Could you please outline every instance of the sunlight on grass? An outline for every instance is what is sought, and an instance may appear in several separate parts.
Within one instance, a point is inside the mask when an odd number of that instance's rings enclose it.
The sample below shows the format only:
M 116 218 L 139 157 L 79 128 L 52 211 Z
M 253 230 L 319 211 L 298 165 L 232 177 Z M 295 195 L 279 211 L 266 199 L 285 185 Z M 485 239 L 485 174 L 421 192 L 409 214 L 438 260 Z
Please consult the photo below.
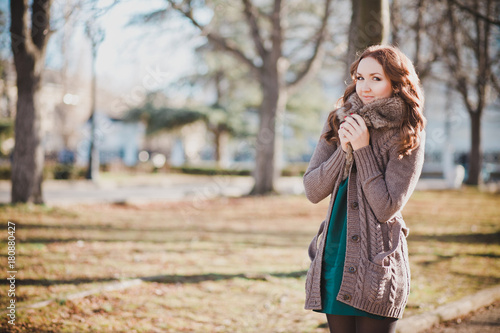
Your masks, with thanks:
M 16 221 L 16 261 L 19 282 L 16 297 L 18 307 L 49 299 L 55 300 L 50 305 L 37 309 L 18 309 L 15 332 L 105 332 L 325 332 L 323 315 L 303 310 L 305 274 L 309 264 L 306 247 L 326 214 L 328 201 L 313 205 L 301 196 L 219 199 L 160 204 L 132 205 L 77 205 L 64 208 L 22 205 L 0 207 L 1 221 Z M 403 213 L 411 231 L 408 239 L 412 272 L 412 288 L 406 316 L 426 311 L 484 288 L 500 283 L 500 231 L 499 196 L 465 189 L 461 191 L 416 192 Z M 72 300 L 66 299 L 67 295 L 131 277 L 143 279 L 143 284 L 119 291 L 111 291 Z M 0 291 L 3 307 L 7 298 L 4 286 Z M 8 252 L 3 238 L 0 249 L 3 256 Z

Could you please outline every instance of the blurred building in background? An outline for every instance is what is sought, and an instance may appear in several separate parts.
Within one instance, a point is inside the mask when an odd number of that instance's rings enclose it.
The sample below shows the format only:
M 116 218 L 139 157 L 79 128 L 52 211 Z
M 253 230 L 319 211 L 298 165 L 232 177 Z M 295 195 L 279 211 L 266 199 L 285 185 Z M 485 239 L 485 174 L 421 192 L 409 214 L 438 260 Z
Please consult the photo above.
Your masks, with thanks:
M 142 148 L 145 134 L 145 128 L 142 123 L 132 122 L 126 122 L 121 119 L 108 116 L 103 112 L 98 110 L 96 113 L 97 125 L 97 142 L 99 153 L 100 163 L 106 165 L 118 163 L 127 166 L 135 166 L 138 162 L 139 153 Z M 91 127 L 90 119 L 88 119 L 79 130 L 79 141 L 76 148 L 76 163 L 82 166 L 86 166 L 88 162 L 88 158 L 90 149 Z

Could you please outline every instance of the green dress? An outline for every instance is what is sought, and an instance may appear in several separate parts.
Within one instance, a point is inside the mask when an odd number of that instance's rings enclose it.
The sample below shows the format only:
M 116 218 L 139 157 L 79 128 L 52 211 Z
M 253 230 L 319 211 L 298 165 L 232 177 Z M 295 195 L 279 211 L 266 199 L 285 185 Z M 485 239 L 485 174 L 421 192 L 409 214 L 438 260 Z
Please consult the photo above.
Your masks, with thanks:
M 346 251 L 347 208 L 347 196 L 348 178 L 340 183 L 340 185 L 335 199 L 325 242 L 325 247 L 322 266 L 321 291 L 322 295 L 323 309 L 316 312 L 336 315 L 357 316 L 362 316 L 380 319 L 384 319 L 384 317 L 378 316 L 355 308 L 339 301 L 336 298 L 339 292 L 343 274 Z

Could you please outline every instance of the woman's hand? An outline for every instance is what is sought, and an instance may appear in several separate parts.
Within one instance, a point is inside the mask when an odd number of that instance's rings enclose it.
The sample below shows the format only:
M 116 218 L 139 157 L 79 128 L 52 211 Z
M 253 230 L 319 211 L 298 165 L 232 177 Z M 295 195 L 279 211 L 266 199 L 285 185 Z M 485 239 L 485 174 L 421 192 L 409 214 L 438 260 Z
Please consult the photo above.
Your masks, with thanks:
M 346 132 L 347 131 L 343 128 L 346 123 L 344 121 L 340 126 L 338 131 L 340 143 L 341 143 L 342 150 L 345 152 L 347 152 L 347 145 L 349 142 L 345 134 Z
M 350 142 L 354 150 L 356 150 L 369 145 L 370 135 L 367 127 L 362 117 L 356 114 L 351 114 L 351 116 L 347 116 L 344 121 L 341 125 L 339 129 L 339 138 L 341 142 L 342 148 L 346 152 L 347 142 Z

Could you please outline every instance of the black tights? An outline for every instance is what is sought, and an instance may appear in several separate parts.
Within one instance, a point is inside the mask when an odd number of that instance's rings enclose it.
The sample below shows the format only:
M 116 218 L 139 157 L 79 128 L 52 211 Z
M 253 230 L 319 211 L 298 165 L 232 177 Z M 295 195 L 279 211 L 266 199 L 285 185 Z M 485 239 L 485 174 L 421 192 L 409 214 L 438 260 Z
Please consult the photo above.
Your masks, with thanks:
M 358 316 L 352 316 L 334 315 L 326 314 L 329 327 L 331 333 L 396 333 L 396 326 L 397 318 L 373 319 L 373 318 Z

